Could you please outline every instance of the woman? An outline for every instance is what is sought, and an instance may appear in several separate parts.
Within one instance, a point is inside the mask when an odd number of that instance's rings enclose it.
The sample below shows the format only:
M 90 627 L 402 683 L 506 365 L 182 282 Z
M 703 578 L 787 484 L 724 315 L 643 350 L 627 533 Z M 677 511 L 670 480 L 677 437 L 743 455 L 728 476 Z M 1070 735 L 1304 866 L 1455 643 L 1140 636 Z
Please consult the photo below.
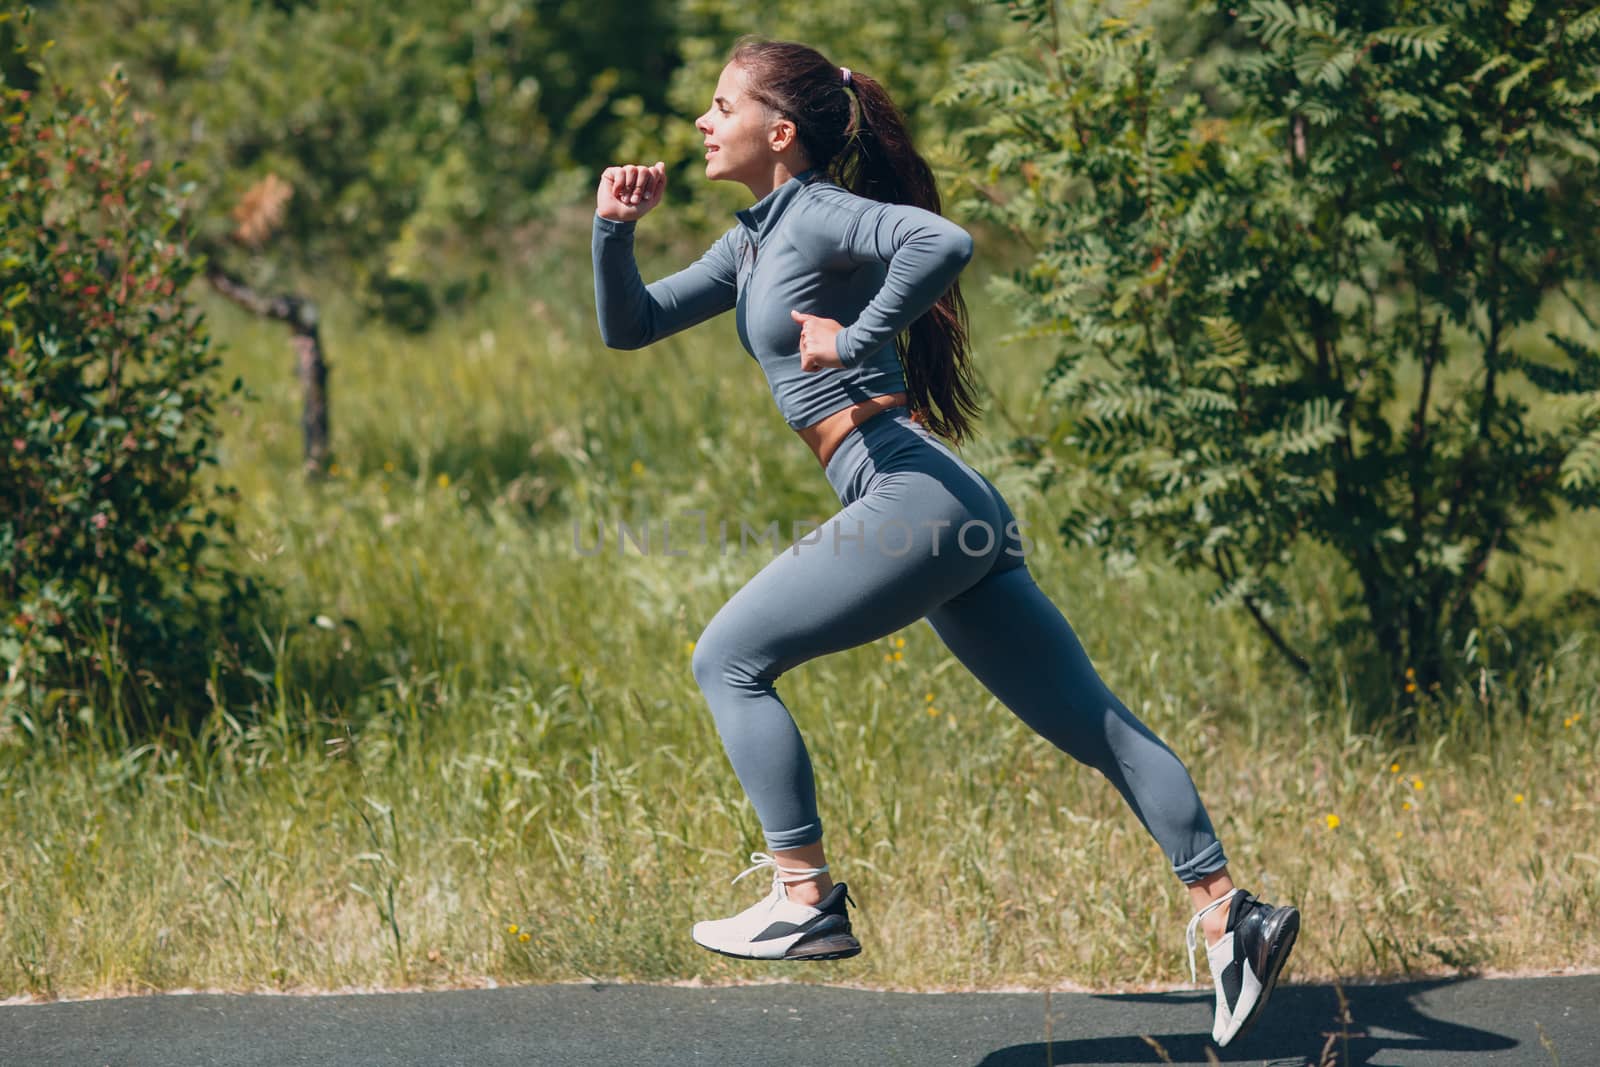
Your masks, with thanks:
M 966 310 L 955 279 L 972 255 L 971 236 L 943 217 L 931 170 L 912 146 L 898 111 L 881 86 L 802 45 L 746 37 L 736 44 L 698 127 L 705 139 L 707 178 L 744 183 L 757 199 L 694 265 L 645 286 L 632 247 L 635 222 L 662 201 L 666 166 L 615 166 L 602 173 L 592 234 L 597 313 L 604 342 L 613 348 L 638 348 L 734 308 L 741 342 L 763 369 L 787 423 L 812 450 L 843 505 L 812 541 L 802 538 L 763 568 L 715 614 L 694 646 L 692 669 L 713 713 L 728 758 L 759 817 L 770 853 L 753 853 L 754 869 L 773 867 L 771 892 L 737 916 L 694 924 L 694 941 L 725 955 L 762 959 L 838 959 L 861 951 L 849 923 L 847 886 L 828 877 L 809 755 L 773 683 L 789 669 L 812 658 L 877 640 L 924 617 L 962 663 L 1032 729 L 1111 780 L 1167 855 L 1198 909 L 1187 930 L 1192 975 L 1196 925 L 1204 929 L 1216 991 L 1215 1041 L 1224 1045 L 1255 1020 L 1295 942 L 1299 913 L 1263 903 L 1233 885 L 1211 823 L 1184 765 L 1101 682 L 1070 627 L 1029 574 L 1015 520 L 998 491 L 939 438 L 961 443 L 977 410 L 967 359 Z

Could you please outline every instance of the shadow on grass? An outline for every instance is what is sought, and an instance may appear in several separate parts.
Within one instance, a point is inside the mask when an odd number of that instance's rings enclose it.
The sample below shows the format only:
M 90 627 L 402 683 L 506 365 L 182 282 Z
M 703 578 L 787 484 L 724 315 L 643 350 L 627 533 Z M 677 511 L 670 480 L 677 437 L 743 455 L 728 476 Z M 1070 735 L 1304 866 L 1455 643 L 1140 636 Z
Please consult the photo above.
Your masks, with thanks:
M 1345 1067 L 1392 1062 L 1387 1053 L 1439 1053 L 1438 1062 L 1454 1061 L 1460 1053 L 1501 1051 L 1518 1047 L 1521 1042 L 1504 1034 L 1431 1017 L 1418 1007 L 1415 1000 L 1430 991 L 1458 983 L 1459 979 L 1439 979 L 1399 984 L 1349 988 L 1329 985 L 1278 986 L 1263 1017 L 1248 1033 L 1225 1048 L 1217 1048 L 1205 1032 L 1181 1032 L 1145 1035 L 1127 1034 L 1011 1046 L 988 1054 L 977 1067 L 1038 1067 L 1042 1065 L 1150 1063 L 1195 1064 L 1243 1062 Z M 1213 993 L 1130 994 L 1097 998 L 1113 1002 L 1210 1010 Z

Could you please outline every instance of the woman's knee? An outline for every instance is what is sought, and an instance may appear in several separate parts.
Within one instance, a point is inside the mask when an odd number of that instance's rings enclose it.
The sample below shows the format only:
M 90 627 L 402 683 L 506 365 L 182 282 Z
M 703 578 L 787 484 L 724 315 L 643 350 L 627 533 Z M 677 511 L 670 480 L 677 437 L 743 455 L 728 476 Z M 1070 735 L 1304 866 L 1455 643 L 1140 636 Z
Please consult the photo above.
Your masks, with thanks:
M 717 616 L 706 626 L 695 643 L 691 656 L 691 671 L 701 690 L 771 681 L 776 677 L 775 666 L 761 650 L 739 635 L 749 635 L 750 627 L 732 624 L 723 613 Z
M 691 672 L 701 689 L 706 690 L 725 683 L 730 665 L 733 661 L 733 650 L 722 640 L 720 628 L 714 625 L 708 625 L 695 641 L 691 656 Z

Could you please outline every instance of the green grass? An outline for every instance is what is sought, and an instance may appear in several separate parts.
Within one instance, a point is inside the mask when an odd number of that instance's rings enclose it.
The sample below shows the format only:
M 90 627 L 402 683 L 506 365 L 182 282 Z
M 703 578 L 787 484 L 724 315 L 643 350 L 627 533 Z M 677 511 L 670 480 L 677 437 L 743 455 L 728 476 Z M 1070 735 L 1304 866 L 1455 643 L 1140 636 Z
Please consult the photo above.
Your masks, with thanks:
M 0 737 L 0 995 L 81 996 L 187 988 L 246 990 L 428 987 L 601 978 L 722 982 L 784 978 L 898 988 L 1131 988 L 1187 982 L 1182 931 L 1191 909 L 1163 857 L 1112 788 L 1020 725 L 918 624 L 880 642 L 803 664 L 777 685 L 811 747 L 833 873 L 851 884 L 866 952 L 836 965 L 785 970 L 708 954 L 687 939 L 691 922 L 744 907 L 765 887 L 728 883 L 764 845 L 689 669 L 689 646 L 721 603 L 766 561 L 766 551 L 576 554 L 571 522 L 674 521 L 694 507 L 754 524 L 826 519 L 838 505 L 810 451 L 787 430 L 728 316 L 642 352 L 609 352 L 595 336 L 584 234 L 575 232 L 469 316 L 413 339 L 358 325 L 337 298 L 325 310 L 337 476 L 318 486 L 299 478 L 298 402 L 285 335 L 213 299 L 205 304 L 231 373 L 243 374 L 259 398 L 226 415 L 223 476 L 242 490 L 241 541 L 252 566 L 283 590 L 258 629 L 268 671 L 255 701 L 215 709 L 198 737 L 125 744 L 103 715 L 74 750 Z M 1302 908 L 1305 929 L 1287 980 L 1598 966 L 1600 899 L 1600 676 L 1593 633 L 1578 633 L 1512 693 L 1486 675 L 1483 693 L 1446 694 L 1426 706 L 1416 740 L 1400 746 L 1361 728 L 1347 701 L 1303 689 L 1242 618 L 1207 610 L 1205 583 L 1154 567 L 1112 579 L 1093 557 L 1050 540 L 1063 504 L 1002 463 L 1006 436 L 1044 424 L 1032 394 L 1049 352 L 996 344 L 1006 313 L 983 298 L 981 258 L 969 275 L 977 362 L 995 398 L 982 436 L 962 452 L 1001 487 L 1036 541 L 1030 565 L 1119 695 L 1184 758 L 1217 824 L 1239 884 Z M 1326 623 L 1333 569 L 1313 566 L 1300 577 L 1302 634 Z M 1588 560 L 1593 527 L 1568 518 L 1551 529 L 1550 560 Z M 1533 579 L 1534 600 L 1600 580 L 1593 561 Z M 685 261 L 658 251 L 646 260 L 650 278 Z

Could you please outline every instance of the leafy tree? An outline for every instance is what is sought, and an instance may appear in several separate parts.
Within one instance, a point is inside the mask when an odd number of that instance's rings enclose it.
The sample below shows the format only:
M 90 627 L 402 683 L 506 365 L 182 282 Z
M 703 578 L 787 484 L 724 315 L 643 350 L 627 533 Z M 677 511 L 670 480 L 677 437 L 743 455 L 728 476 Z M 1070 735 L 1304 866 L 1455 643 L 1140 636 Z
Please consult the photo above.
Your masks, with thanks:
M 667 68 L 665 28 L 652 3 L 423 0 L 329 4 L 233 0 L 103 0 L 51 9 L 40 21 L 60 38 L 55 70 L 68 83 L 89 84 L 114 64 L 125 72 L 133 105 L 150 113 L 141 150 L 155 160 L 187 162 L 194 185 L 195 246 L 207 259 L 207 276 L 222 293 L 291 327 L 306 400 L 307 466 L 315 472 L 330 462 L 324 390 L 327 375 L 313 290 L 336 276 L 360 307 L 394 325 L 417 331 L 430 327 L 441 299 L 456 300 L 487 285 L 485 275 L 440 285 L 441 246 L 491 249 L 480 237 L 521 227 L 585 193 L 588 170 L 610 143 L 603 107 L 614 95 L 629 94 L 657 107 Z
M 1077 505 L 1061 531 L 1122 560 L 1159 545 L 1182 567 L 1215 575 L 1217 604 L 1242 606 L 1301 671 L 1332 670 L 1335 648 L 1299 649 L 1282 625 L 1284 569 L 1305 561 L 1307 540 L 1327 546 L 1347 567 L 1348 613 L 1335 636 L 1377 692 L 1413 695 L 1457 678 L 1478 638 L 1491 563 L 1503 563 L 1511 596 L 1531 532 L 1561 504 L 1588 509 L 1600 502 L 1600 354 L 1582 294 L 1600 269 L 1600 12 L 1557 0 L 1384 0 L 1354 7 L 1331 0 L 1264 0 L 1218 8 L 1245 36 L 1216 72 L 1230 98 L 1214 106 L 1182 86 L 1183 64 L 1167 61 L 1149 29 L 1093 5 L 1023 0 L 1006 6 L 1027 20 L 1043 49 L 1009 48 L 962 69 L 942 101 L 985 104 L 986 121 L 966 135 L 987 153 L 964 181 L 966 211 L 1010 226 L 1034 244 L 1033 263 L 1001 283 L 1029 332 L 1058 338 L 1059 354 L 1043 388 L 1062 420 L 1053 440 L 1075 449 Z
M 0 85 L 0 369 L 0 679 L 0 710 L 37 734 L 47 714 L 86 700 L 98 706 L 152 715 L 158 692 L 162 713 L 200 704 L 222 623 L 255 595 L 253 584 L 220 564 L 214 549 L 231 534 L 225 490 L 207 486 L 203 468 L 214 462 L 214 406 L 228 394 L 211 379 L 216 362 L 203 323 L 184 296 L 198 268 L 182 218 L 182 189 L 138 152 L 124 85 L 114 77 L 90 100 L 44 77 L 32 60 L 25 15 L 0 14 L 0 39 L 9 54 Z
M 87 84 L 116 63 L 126 72 L 133 104 L 152 114 L 145 133 L 154 156 L 187 161 L 195 181 L 196 242 L 244 262 L 253 280 L 303 282 L 323 268 L 353 272 L 355 280 L 426 277 L 438 257 L 431 241 L 476 227 L 503 228 L 539 218 L 556 197 L 583 188 L 586 178 L 568 173 L 601 157 L 607 135 L 596 117 L 615 93 L 645 93 L 665 78 L 667 62 L 659 55 L 663 26 L 648 4 L 596 0 L 584 5 L 523 0 L 394 0 L 384 3 L 264 3 L 259 0 L 125 0 L 67 5 L 41 19 L 42 29 L 59 37 L 54 68 L 65 81 Z M 603 65 L 621 53 L 633 60 L 626 70 Z

